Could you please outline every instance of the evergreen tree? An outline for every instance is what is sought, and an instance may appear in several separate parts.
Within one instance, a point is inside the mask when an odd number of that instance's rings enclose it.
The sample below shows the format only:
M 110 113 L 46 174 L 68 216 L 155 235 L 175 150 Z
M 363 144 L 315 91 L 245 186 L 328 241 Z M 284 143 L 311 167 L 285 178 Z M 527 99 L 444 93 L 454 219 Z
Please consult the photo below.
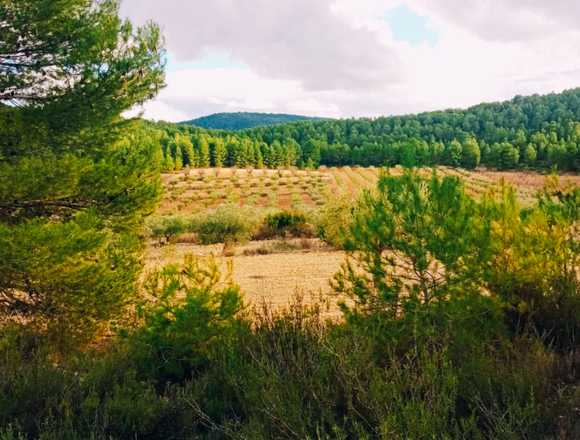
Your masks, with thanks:
M 405 142 L 401 147 L 400 152 L 400 164 L 406 167 L 413 167 L 417 166 L 417 162 L 415 146 L 414 144 L 409 142 Z
M 164 172 L 171 172 L 175 171 L 175 162 L 173 158 L 173 156 L 170 149 L 168 149 L 165 154 L 164 156 L 163 169 Z
M 211 162 L 212 166 L 219 168 L 223 167 L 227 156 L 227 151 L 224 143 L 221 138 L 215 138 L 211 144 Z
M 537 157 L 537 155 L 535 147 L 531 144 L 529 144 L 526 148 L 524 152 L 524 156 L 523 159 L 525 163 L 529 165 L 533 165 L 536 161 Z
M 352 258 L 335 277 L 335 288 L 352 299 L 352 306 L 345 307 L 348 319 L 360 315 L 375 314 L 397 319 L 404 313 L 413 309 L 418 305 L 431 306 L 452 296 L 479 295 L 480 281 L 484 272 L 478 263 L 489 251 L 489 222 L 482 222 L 478 217 L 478 209 L 474 201 L 467 197 L 459 179 L 455 177 L 440 178 L 434 175 L 428 180 L 411 171 L 406 171 L 403 176 L 381 176 L 376 193 L 367 192 L 362 197 L 347 235 L 346 248 L 353 252 Z
M 0 221 L 0 314 L 49 334 L 65 345 L 73 340 L 86 341 L 109 321 L 123 315 L 125 303 L 130 300 L 138 274 L 141 243 L 137 235 L 143 216 L 152 210 L 159 193 L 158 167 L 160 138 L 134 121 L 123 120 L 120 113 L 154 96 L 163 84 L 163 54 L 158 28 L 150 24 L 138 29 L 119 18 L 117 1 L 62 0 L 58 1 L 19 0 L 0 2 Z
M 471 169 L 475 169 L 479 165 L 481 156 L 480 149 L 477 142 L 474 138 L 470 137 L 464 142 L 462 149 L 462 156 L 461 163 L 464 168 Z
M 499 145 L 499 155 L 497 165 L 499 169 L 512 169 L 516 167 L 519 161 L 519 150 L 509 143 L 505 142 Z
M 210 150 L 208 141 L 205 136 L 200 136 L 198 142 L 198 158 L 197 163 L 199 168 L 208 168 L 210 165 Z
M 183 154 L 181 148 L 179 144 L 175 144 L 175 149 L 173 154 L 174 158 L 174 169 L 177 170 L 181 170 L 183 167 Z
M 460 166 L 461 162 L 462 152 L 463 149 L 460 143 L 455 139 L 447 145 L 444 152 L 444 164 L 451 166 L 456 167 Z
M 310 162 L 313 167 L 317 167 L 320 163 L 321 157 L 321 151 L 320 142 L 316 141 L 310 138 L 305 144 L 303 148 L 303 162 Z
M 191 138 L 187 135 L 176 134 L 176 138 L 175 142 L 177 147 L 181 150 L 182 162 L 182 166 L 195 167 L 196 165 L 196 156 Z M 176 162 L 177 160 L 177 153 L 176 155 Z

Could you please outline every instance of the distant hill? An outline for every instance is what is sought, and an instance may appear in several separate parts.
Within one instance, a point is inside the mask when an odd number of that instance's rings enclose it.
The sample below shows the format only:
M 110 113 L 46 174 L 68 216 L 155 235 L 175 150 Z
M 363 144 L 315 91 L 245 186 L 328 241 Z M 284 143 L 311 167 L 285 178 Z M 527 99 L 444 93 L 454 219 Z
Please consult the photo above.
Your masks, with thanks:
M 180 124 L 197 126 L 202 128 L 211 129 L 239 130 L 263 126 L 299 121 L 321 119 L 319 118 L 296 115 L 286 114 L 252 113 L 246 112 L 238 112 L 236 113 L 219 113 L 187 121 L 180 122 Z

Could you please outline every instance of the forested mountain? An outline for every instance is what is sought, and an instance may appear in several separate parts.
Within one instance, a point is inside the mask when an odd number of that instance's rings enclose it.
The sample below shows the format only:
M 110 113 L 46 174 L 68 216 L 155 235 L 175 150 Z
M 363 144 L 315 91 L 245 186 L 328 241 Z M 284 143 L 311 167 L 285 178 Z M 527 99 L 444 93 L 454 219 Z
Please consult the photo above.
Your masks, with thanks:
M 439 164 L 474 168 L 480 164 L 499 169 L 510 169 L 519 167 L 540 168 L 557 168 L 561 170 L 580 170 L 580 89 L 572 89 L 562 93 L 542 96 L 518 97 L 506 102 L 482 104 L 463 110 L 450 110 L 372 119 L 324 120 L 311 120 L 238 131 L 210 131 L 183 125 L 167 124 L 155 124 L 162 147 L 167 170 L 186 165 L 195 166 L 262 166 L 274 168 L 284 166 L 342 166 L 346 165 L 377 166 L 402 164 L 408 166 L 425 166 Z
M 285 114 L 255 113 L 242 112 L 234 113 L 219 113 L 187 121 L 184 121 L 179 124 L 192 125 L 198 127 L 209 129 L 242 130 L 255 127 L 272 125 L 312 119 L 319 119 L 305 116 Z

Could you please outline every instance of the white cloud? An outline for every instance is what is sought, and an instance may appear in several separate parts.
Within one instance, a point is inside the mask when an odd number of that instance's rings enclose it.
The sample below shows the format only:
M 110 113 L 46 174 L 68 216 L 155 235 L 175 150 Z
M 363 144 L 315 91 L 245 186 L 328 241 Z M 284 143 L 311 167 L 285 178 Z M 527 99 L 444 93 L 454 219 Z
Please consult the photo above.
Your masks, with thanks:
M 535 39 L 541 39 L 552 33 L 559 33 L 570 31 L 579 30 L 580 12 L 580 3 L 576 0 L 415 0 L 417 4 L 425 8 L 432 14 L 441 16 L 475 33 L 484 39 L 499 41 L 527 41 Z
M 233 60 L 240 61 L 249 66 L 258 73 L 266 77 L 299 81 L 306 90 L 356 89 L 369 88 L 381 83 L 386 79 L 393 80 L 397 77 L 397 62 L 395 52 L 380 42 L 372 30 L 356 27 L 332 11 L 332 0 L 251 0 L 247 1 L 223 0 L 200 1 L 172 0 L 124 0 L 122 12 L 140 22 L 153 18 L 162 25 L 167 38 L 169 51 L 179 60 L 189 60 L 197 58 L 206 50 L 227 51 Z
M 289 112 L 336 117 L 387 115 L 473 105 L 483 101 L 507 99 L 516 94 L 546 93 L 580 86 L 580 3 L 573 0 L 501 0 L 275 0 L 214 0 L 210 2 L 125 0 L 123 11 L 138 21 L 153 17 L 163 24 L 172 56 L 182 61 L 192 61 L 212 51 L 228 54 L 235 61 L 248 67 L 231 66 L 221 69 L 183 69 L 168 73 L 168 87 L 155 102 L 147 106 L 146 115 L 161 115 L 170 120 L 185 119 L 218 111 L 252 111 Z M 402 4 L 428 19 L 429 28 L 438 34 L 437 45 L 414 45 L 395 41 L 385 17 L 389 10 Z
M 184 120 L 216 112 L 254 111 L 295 113 L 309 115 L 341 117 L 338 107 L 320 96 L 326 92 L 305 92 L 296 81 L 269 79 L 261 76 L 247 69 L 221 69 L 183 69 L 167 73 L 167 85 L 156 100 L 145 105 L 145 115 L 150 118 L 177 121 Z M 163 113 L 163 109 L 172 109 L 172 112 Z

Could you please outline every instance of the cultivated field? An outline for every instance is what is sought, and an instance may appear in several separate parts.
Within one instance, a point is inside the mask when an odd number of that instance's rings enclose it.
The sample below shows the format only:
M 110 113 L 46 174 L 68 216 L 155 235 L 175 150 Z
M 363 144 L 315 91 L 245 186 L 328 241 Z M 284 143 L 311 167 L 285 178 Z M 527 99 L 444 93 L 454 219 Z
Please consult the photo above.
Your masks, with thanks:
M 254 207 L 258 210 L 270 208 L 312 210 L 323 206 L 329 199 L 344 195 L 356 196 L 362 189 L 374 187 L 382 170 L 376 168 L 345 167 L 310 170 L 196 169 L 162 175 L 166 193 L 157 211 L 158 216 L 191 215 L 225 204 Z M 233 262 L 233 276 L 251 303 L 257 303 L 264 300 L 277 306 L 286 304 L 295 293 L 310 295 L 327 295 L 331 292 L 329 281 L 338 270 L 344 259 L 344 253 L 325 246 L 315 239 L 292 242 L 254 242 L 236 248 L 235 253 L 228 260 Z M 457 175 L 465 180 L 468 193 L 478 196 L 503 180 L 516 188 L 518 196 L 524 203 L 530 202 L 537 191 L 543 187 L 546 181 L 546 175 L 529 172 L 466 171 L 439 166 L 438 172 L 443 175 Z M 150 245 L 147 256 L 148 269 L 170 262 L 180 262 L 185 254 L 192 254 L 202 256 L 214 255 L 225 266 L 221 245 L 203 246 L 180 242 L 160 247 Z M 559 181 L 561 186 L 580 185 L 580 176 L 560 176 Z M 387 171 L 393 174 L 402 174 L 402 169 L 398 167 Z
M 313 208 L 324 205 L 329 198 L 347 194 L 356 195 L 363 189 L 374 187 L 382 170 L 379 168 L 347 167 L 339 168 L 322 168 L 318 170 L 220 169 L 194 169 L 163 175 L 163 181 L 166 191 L 158 210 L 158 215 L 190 214 L 227 203 L 260 208 Z M 441 175 L 457 175 L 464 179 L 468 192 L 476 196 L 485 192 L 492 186 L 498 184 L 502 179 L 516 188 L 519 198 L 524 202 L 530 201 L 536 192 L 544 186 L 547 176 L 532 172 L 504 172 L 481 170 L 469 171 L 439 166 L 438 171 Z M 561 186 L 580 185 L 580 175 L 568 175 L 559 177 Z M 402 173 L 402 168 L 396 167 L 387 171 L 392 174 L 397 175 Z M 428 174 L 431 170 L 423 170 Z

